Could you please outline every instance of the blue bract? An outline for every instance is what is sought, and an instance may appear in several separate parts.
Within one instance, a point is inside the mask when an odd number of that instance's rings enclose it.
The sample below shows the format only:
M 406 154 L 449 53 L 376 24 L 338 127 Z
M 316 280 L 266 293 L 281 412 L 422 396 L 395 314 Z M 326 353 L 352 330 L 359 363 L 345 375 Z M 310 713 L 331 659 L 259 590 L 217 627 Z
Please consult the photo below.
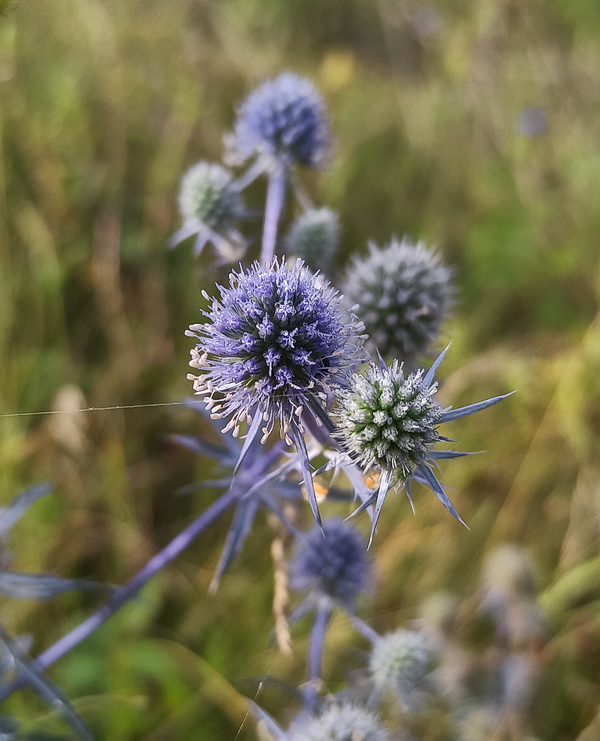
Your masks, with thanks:
M 244 157 L 250 157 L 256 154 L 268 156 L 286 164 L 298 163 L 314 168 L 324 164 L 328 154 L 330 141 L 329 126 L 321 97 L 310 82 L 287 71 L 274 80 L 266 82 L 251 93 L 240 106 L 235 127 L 235 144 L 237 152 Z

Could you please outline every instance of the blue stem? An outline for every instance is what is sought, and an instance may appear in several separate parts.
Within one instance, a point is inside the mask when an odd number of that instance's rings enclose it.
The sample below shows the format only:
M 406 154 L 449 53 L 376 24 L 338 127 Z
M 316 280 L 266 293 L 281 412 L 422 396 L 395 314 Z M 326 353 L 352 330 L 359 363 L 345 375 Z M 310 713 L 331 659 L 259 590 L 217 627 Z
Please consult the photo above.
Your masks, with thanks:
M 220 515 L 233 505 L 239 496 L 239 487 L 234 487 L 225 493 L 156 555 L 120 589 L 116 591 L 112 598 L 98 610 L 37 657 L 35 664 L 40 668 L 46 668 L 71 650 L 96 630 L 127 602 L 156 574 L 179 555 Z M 17 689 L 27 683 L 22 677 L 18 677 L 10 683 L 0 688 L 0 703 L 8 697 Z
M 322 669 L 322 660 L 324 644 L 326 632 L 331 616 L 331 606 L 328 601 L 326 602 L 321 601 L 318 605 L 314 624 L 311 632 L 308 661 L 308 668 L 309 688 L 306 698 L 306 704 L 309 710 L 313 710 L 316 701 L 319 681 L 321 677 Z
M 264 267 L 270 265 L 275 251 L 279 218 L 283 207 L 285 197 L 286 171 L 282 166 L 277 166 L 277 168 L 270 173 L 267 191 L 263 232 L 261 259 L 261 263 Z

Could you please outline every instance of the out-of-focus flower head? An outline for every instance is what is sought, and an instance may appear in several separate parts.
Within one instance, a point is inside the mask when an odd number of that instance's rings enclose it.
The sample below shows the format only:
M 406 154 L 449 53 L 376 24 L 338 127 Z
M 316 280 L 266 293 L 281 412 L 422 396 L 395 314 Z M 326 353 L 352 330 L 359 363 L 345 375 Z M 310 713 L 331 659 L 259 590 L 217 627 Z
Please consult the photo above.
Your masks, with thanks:
M 375 714 L 359 705 L 348 703 L 337 705 L 332 705 L 317 715 L 301 714 L 291 725 L 286 735 L 286 741 L 388 741 L 388 735 Z
M 402 629 L 382 636 L 374 643 L 369 659 L 369 668 L 376 688 L 381 691 L 388 691 L 394 694 L 407 712 L 419 709 L 427 693 L 425 683 L 432 657 L 432 653 L 426 638 L 422 633 L 411 630 Z
M 437 339 L 441 325 L 452 303 L 454 291 L 451 281 L 451 270 L 441 264 L 440 257 L 421 242 L 413 243 L 405 238 L 401 241 L 393 239 L 388 246 L 381 248 L 371 242 L 369 255 L 355 259 L 347 272 L 342 291 L 350 302 L 358 305 L 358 314 L 365 324 L 369 335 L 368 348 L 373 356 L 377 350 L 383 357 L 397 357 L 404 360 L 412 360 L 427 350 L 433 341 Z
M 188 170 L 181 181 L 178 203 L 184 225 L 170 238 L 169 245 L 172 247 L 196 234 L 195 251 L 198 255 L 208 242 L 212 242 L 225 263 L 242 257 L 245 247 L 244 239 L 234 228 L 234 223 L 247 215 L 241 195 L 230 172 L 220 165 L 201 161 Z
M 293 223 L 287 236 L 286 245 L 286 252 L 290 255 L 303 259 L 312 270 L 318 270 L 328 273 L 331 266 L 332 260 L 339 243 L 340 228 L 338 214 L 327 208 L 310 209 L 301 214 Z
M 379 476 L 379 483 L 373 495 L 361 504 L 357 512 L 374 505 L 371 539 L 389 487 L 404 484 L 410 501 L 410 483 L 413 479 L 428 486 L 456 519 L 462 521 L 432 469 L 438 459 L 458 457 L 466 453 L 432 449 L 440 441 L 448 441 L 438 431 L 438 426 L 474 413 L 494 404 L 506 396 L 499 396 L 458 409 L 444 408 L 436 401 L 438 385 L 433 376 L 447 351 L 443 351 L 428 371 L 419 369 L 405 376 L 402 365 L 395 361 L 391 365 L 370 363 L 364 375 L 356 373 L 351 379 L 350 388 L 339 390 L 339 405 L 332 416 L 339 426 L 336 434 L 341 446 L 352 460 L 365 472 L 375 471 Z
M 322 99 L 311 82 L 290 72 L 285 72 L 273 80 L 265 82 L 251 93 L 241 104 L 238 111 L 234 134 L 236 152 L 245 159 L 257 154 L 269 161 L 287 165 L 296 163 L 314 168 L 324 165 L 327 159 L 330 145 L 329 124 Z
M 359 594 L 367 589 L 371 575 L 364 539 L 352 526 L 337 519 L 323 521 L 323 529 L 315 527 L 300 538 L 296 553 L 290 568 L 292 587 L 297 590 L 311 592 L 317 596 L 328 598 L 345 606 L 351 608 Z

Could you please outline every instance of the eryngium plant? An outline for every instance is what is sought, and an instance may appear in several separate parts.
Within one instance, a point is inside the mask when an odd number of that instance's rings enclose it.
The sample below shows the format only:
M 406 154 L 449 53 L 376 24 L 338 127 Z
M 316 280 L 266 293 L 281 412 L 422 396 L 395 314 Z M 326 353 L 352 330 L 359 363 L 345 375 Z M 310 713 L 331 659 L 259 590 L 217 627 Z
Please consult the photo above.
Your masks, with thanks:
M 324 164 L 329 151 L 330 139 L 329 125 L 322 98 L 311 82 L 287 71 L 274 80 L 266 82 L 252 92 L 243 102 L 238 111 L 234 134 L 236 152 L 244 158 L 258 155 L 268 161 L 286 165 L 295 163 L 311 167 L 318 167 Z
M 405 376 L 402 365 L 395 361 L 389 367 L 383 362 L 370 364 L 364 375 L 357 373 L 352 376 L 349 389 L 340 389 L 338 406 L 333 415 L 339 429 L 335 434 L 341 446 L 352 460 L 366 473 L 373 471 L 379 476 L 379 482 L 374 494 L 360 505 L 359 511 L 375 503 L 371 539 L 389 487 L 403 484 L 411 503 L 410 484 L 411 478 L 430 487 L 451 514 L 462 522 L 433 470 L 436 460 L 466 455 L 460 452 L 433 449 L 438 442 L 448 440 L 437 432 L 439 425 L 475 413 L 503 399 L 506 395 L 492 398 L 457 409 L 443 408 L 436 399 L 438 385 L 434 375 L 447 350 L 436 359 L 428 372 L 421 368 Z
M 245 421 L 250 425 L 241 456 L 248 450 L 255 436 L 262 428 L 262 442 L 266 440 L 277 423 L 286 442 L 295 445 L 300 457 L 300 465 L 312 512 L 318 523 L 320 518 L 305 440 L 302 414 L 308 414 L 319 420 L 323 417 L 329 394 L 346 383 L 346 376 L 362 357 L 362 324 L 345 308 L 342 297 L 325 280 L 309 271 L 299 259 L 291 263 L 274 258 L 266 269 L 255 262 L 250 269 L 231 273 L 229 287 L 219 287 L 220 299 L 214 298 L 208 311 L 203 312 L 208 322 L 192 325 L 186 334 L 197 339 L 198 344 L 192 351 L 190 365 L 200 371 L 200 376 L 189 375 L 196 393 L 206 395 L 206 404 L 213 417 L 231 419 L 223 431 L 231 429 L 236 436 Z
M 442 265 L 439 256 L 421 242 L 413 243 L 405 238 L 401 241 L 393 239 L 388 246 L 381 248 L 371 242 L 368 256 L 356 258 L 347 272 L 342 291 L 351 304 L 359 304 L 358 314 L 365 324 L 369 337 L 367 346 L 372 355 L 377 351 L 384 357 L 397 357 L 405 361 L 413 359 L 427 350 L 433 341 L 437 339 L 441 325 L 451 305 L 454 292 L 449 268 Z

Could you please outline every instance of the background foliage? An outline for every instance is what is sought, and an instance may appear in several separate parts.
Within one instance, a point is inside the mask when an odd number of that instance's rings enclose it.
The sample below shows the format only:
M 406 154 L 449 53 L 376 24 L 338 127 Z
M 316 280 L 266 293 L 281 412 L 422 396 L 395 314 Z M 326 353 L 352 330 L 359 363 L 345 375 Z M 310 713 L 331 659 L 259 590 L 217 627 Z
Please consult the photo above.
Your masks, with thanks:
M 454 428 L 463 448 L 488 452 L 454 463 L 445 480 L 470 533 L 453 521 L 432 496 L 416 496 L 416 518 L 402 496 L 388 503 L 375 541 L 380 587 L 363 612 L 382 631 L 418 614 L 420 602 L 435 589 L 451 589 L 461 597 L 464 632 L 477 642 L 477 623 L 472 604 L 484 555 L 494 546 L 510 540 L 526 548 L 536 563 L 551 635 L 540 657 L 544 677 L 537 733 L 545 739 L 592 739 L 600 708 L 599 529 L 600 323 L 598 318 L 599 132 L 600 5 L 593 0 L 515 2 L 511 0 L 366 1 L 196 0 L 16 0 L 0 6 L 0 501 L 41 480 L 53 480 L 56 494 L 40 502 L 14 530 L 14 567 L 121 584 L 209 502 L 212 492 L 178 495 L 177 488 L 210 475 L 212 464 L 170 444 L 167 433 L 198 430 L 191 411 L 170 406 L 62 415 L 10 416 L 33 411 L 167 402 L 186 398 L 189 343 L 182 331 L 198 319 L 199 292 L 225 276 L 205 254 L 199 262 L 186 246 L 168 252 L 166 239 L 179 225 L 175 204 L 179 177 L 196 159 L 220 159 L 223 133 L 232 127 L 235 105 L 257 83 L 288 68 L 313 79 L 328 101 L 336 142 L 331 170 L 304 179 L 316 201 L 340 211 L 343 229 L 342 267 L 350 254 L 406 234 L 435 245 L 455 268 L 460 300 L 445 335 L 453 340 L 442 395 L 455 406 L 516 388 L 516 397 Z M 101 739 L 252 739 L 255 734 L 239 684 L 244 677 L 269 672 L 293 683 L 303 681 L 306 633 L 297 627 L 294 660 L 282 657 L 272 644 L 270 524 L 262 523 L 216 595 L 206 593 L 228 522 L 223 521 L 143 591 L 143 595 L 50 671 Z M 32 633 L 34 654 L 51 643 L 95 607 L 91 596 L 65 595 L 48 604 L 2 602 L 2 621 L 16 633 Z M 349 667 L 360 663 L 356 638 L 342 618 L 331 631 L 326 671 L 335 690 Z M 62 727 L 29 692 L 20 692 L 6 706 L 19 717 L 57 732 Z M 286 696 L 271 701 L 274 713 L 292 702 Z

